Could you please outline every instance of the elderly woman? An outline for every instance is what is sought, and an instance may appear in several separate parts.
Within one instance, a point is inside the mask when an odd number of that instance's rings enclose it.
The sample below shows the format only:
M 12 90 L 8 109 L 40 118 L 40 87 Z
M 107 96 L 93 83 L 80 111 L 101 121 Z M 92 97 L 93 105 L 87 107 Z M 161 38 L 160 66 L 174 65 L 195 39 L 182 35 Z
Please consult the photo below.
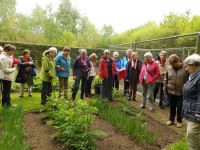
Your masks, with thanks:
M 128 81 L 130 83 L 129 98 L 128 100 L 131 100 L 132 97 L 132 100 L 137 101 L 136 96 L 137 88 L 138 82 L 139 84 L 139 79 L 140 71 L 142 66 L 142 62 L 138 59 L 138 54 L 137 52 L 133 52 L 132 55 L 132 59 L 128 62 L 126 71 L 127 73 L 126 77 L 126 81 Z
M 141 71 L 140 73 L 139 80 L 142 85 L 142 103 L 140 107 L 141 108 L 145 108 L 146 102 L 147 94 L 149 91 L 149 105 L 150 103 L 149 110 L 152 111 L 153 111 L 154 104 L 153 95 L 155 82 L 158 78 L 160 73 L 158 64 L 154 61 L 152 53 L 148 52 L 144 54 L 144 57 L 145 61 L 142 65 Z
M 132 49 L 128 49 L 126 52 L 126 56 L 121 60 L 121 68 L 126 68 L 128 61 L 131 60 Z M 130 87 L 129 82 L 126 81 L 126 78 L 124 81 L 124 95 L 125 95 L 128 93 L 129 85 Z
M 0 56 L 2 54 L 4 50 L 3 51 L 3 47 L 0 46 Z
M 189 81 L 187 81 L 183 88 L 183 117 L 188 121 L 187 128 L 187 140 L 189 147 L 190 150 L 195 150 L 200 149 L 200 55 L 196 54 L 192 54 L 194 55 L 189 56 L 184 60 L 184 64 L 185 68 L 189 73 L 190 74 L 189 79 Z
M 57 49 L 55 47 L 51 47 L 50 49 L 49 47 L 49 50 L 44 51 L 42 55 L 42 66 L 40 74 L 40 78 L 42 81 L 41 99 L 41 103 L 42 105 L 46 104 L 48 97 L 51 96 L 51 95 L 53 88 L 52 84 L 53 80 L 55 77 L 55 62 L 54 58 L 56 57 L 57 53 Z
M 4 47 L 4 52 L 0 57 L 0 62 L 1 78 L 3 87 L 2 94 L 2 105 L 3 107 L 8 106 L 12 105 L 11 104 L 10 94 L 11 90 L 11 84 L 13 80 L 14 76 L 14 72 L 16 69 L 16 65 L 14 65 L 14 68 L 12 67 L 13 63 L 13 59 L 12 57 L 16 49 L 15 46 L 14 46 L 10 44 L 6 44 Z
M 19 57 L 19 62 L 18 66 L 19 68 L 18 73 L 16 77 L 16 81 L 14 82 L 21 83 L 20 86 L 20 93 L 19 97 L 22 98 L 23 98 L 24 94 L 24 86 L 26 82 L 28 86 L 28 91 L 29 97 L 32 97 L 31 87 L 33 83 L 33 73 L 35 66 L 33 62 L 33 60 L 30 56 L 31 54 L 30 50 L 24 50 L 23 53 L 23 55 Z
M 88 72 L 89 72 L 91 67 L 89 58 L 87 57 L 87 53 L 86 49 L 81 49 L 80 52 L 80 56 L 78 56 L 74 62 L 73 69 L 73 78 L 75 81 L 73 90 L 71 100 L 74 101 L 76 97 L 77 92 L 79 88 L 80 81 L 82 81 L 81 86 L 81 92 L 80 99 L 84 99 L 85 90 L 86 82 L 86 81 L 88 77 Z
M 158 64 L 160 70 L 160 74 L 158 79 L 156 81 L 154 91 L 154 103 L 156 98 L 156 97 L 159 91 L 160 88 L 160 98 L 159 107 L 162 109 L 164 109 L 163 102 L 164 95 L 163 90 L 163 84 L 164 76 L 167 71 L 167 69 L 169 66 L 169 64 L 166 58 L 167 56 L 167 52 L 165 51 L 161 51 L 159 55 L 160 60 L 156 61 Z
M 114 76 L 114 71 L 116 68 L 115 62 L 110 58 L 110 52 L 109 50 L 105 50 L 103 53 L 103 55 L 100 61 L 99 66 L 99 75 L 102 81 L 101 90 L 101 96 L 102 100 L 106 99 L 108 96 L 108 100 L 113 100 L 112 93 L 112 87 Z
M 121 60 L 119 58 L 119 53 L 118 52 L 114 52 L 113 54 L 113 58 L 116 66 L 118 69 L 121 69 Z M 118 75 L 117 71 L 114 71 L 114 75 L 113 88 L 116 88 L 114 89 L 119 90 L 119 84 Z
M 64 47 L 62 52 L 61 52 L 57 55 L 55 59 L 56 65 L 56 75 L 58 78 L 59 86 L 58 90 L 59 96 L 60 98 L 63 94 L 64 96 L 64 98 L 67 99 L 68 85 L 68 78 L 70 74 L 70 50 L 72 50 L 68 47 Z
M 181 112 L 182 114 L 183 93 L 183 86 L 186 82 L 188 78 L 188 73 L 185 69 L 179 58 L 176 54 L 173 54 L 168 57 L 169 64 L 172 66 L 168 67 L 168 68 L 164 78 L 164 93 L 167 94 L 168 98 L 170 102 L 170 114 L 169 121 L 165 123 L 167 124 L 165 125 L 172 125 L 174 124 L 176 113 L 177 115 L 177 123 L 176 125 L 179 129 L 182 125 L 182 117 Z
M 85 97 L 92 97 L 93 95 L 91 92 L 92 81 L 94 80 L 96 73 L 95 62 L 97 58 L 97 55 L 94 53 L 92 53 L 89 57 L 91 68 L 89 72 L 89 77 L 87 78 L 86 85 L 85 93 Z

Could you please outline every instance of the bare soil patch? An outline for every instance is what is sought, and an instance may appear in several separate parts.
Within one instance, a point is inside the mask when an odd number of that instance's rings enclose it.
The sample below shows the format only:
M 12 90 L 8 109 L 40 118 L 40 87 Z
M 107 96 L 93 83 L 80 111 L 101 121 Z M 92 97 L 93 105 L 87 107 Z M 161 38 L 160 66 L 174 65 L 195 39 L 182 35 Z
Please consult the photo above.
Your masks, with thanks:
M 24 136 L 26 145 L 27 144 L 32 143 L 31 145 L 31 149 L 34 150 L 63 150 L 62 148 L 62 144 L 57 142 L 56 143 L 54 139 L 53 141 L 52 135 L 55 133 L 55 129 L 54 128 L 50 126 L 45 124 L 45 122 L 41 113 L 26 113 L 24 119 L 24 124 L 25 134 Z

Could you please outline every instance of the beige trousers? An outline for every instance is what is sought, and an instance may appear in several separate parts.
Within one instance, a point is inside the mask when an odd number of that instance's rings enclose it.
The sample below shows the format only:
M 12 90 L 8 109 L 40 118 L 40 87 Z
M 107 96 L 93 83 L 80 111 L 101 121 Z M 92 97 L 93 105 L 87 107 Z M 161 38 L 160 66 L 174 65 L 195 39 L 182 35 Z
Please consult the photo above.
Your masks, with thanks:
M 187 131 L 187 141 L 189 146 L 189 150 L 200 150 L 200 123 L 196 123 L 190 122 L 188 120 Z
M 64 98 L 67 98 L 68 88 L 68 77 L 61 77 L 57 78 L 59 79 L 59 90 L 58 88 L 59 93 L 59 97 L 61 97 L 64 93 Z
M 26 84 L 22 83 L 20 85 L 20 96 L 24 96 L 24 85 Z M 32 85 L 27 83 L 28 87 L 28 94 L 31 95 L 32 95 L 31 86 Z

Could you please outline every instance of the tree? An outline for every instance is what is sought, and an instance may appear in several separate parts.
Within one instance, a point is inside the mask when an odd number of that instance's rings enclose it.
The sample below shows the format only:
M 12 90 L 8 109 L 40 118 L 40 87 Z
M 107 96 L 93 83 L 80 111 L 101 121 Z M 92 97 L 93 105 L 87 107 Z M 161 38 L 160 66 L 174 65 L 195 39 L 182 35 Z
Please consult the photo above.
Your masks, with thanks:
M 16 11 L 16 0 L 0 0 L 0 12 L 1 10 L 0 17 L 0 40 L 7 40 L 13 36 L 9 36 L 12 34 L 13 28 L 11 25 L 12 23 L 12 26 L 15 18 L 13 17 Z
M 60 28 L 61 26 L 62 30 L 66 30 L 75 34 L 79 33 L 77 28 L 80 20 L 80 15 L 78 11 L 74 8 L 73 8 L 71 3 L 70 0 L 61 0 L 61 3 L 60 3 L 58 11 L 56 16 L 57 20 L 60 25 Z
M 89 21 L 88 17 L 85 16 L 81 18 L 81 20 L 79 32 L 77 42 L 78 46 L 81 47 L 93 48 L 96 47 L 96 42 L 99 40 L 100 36 L 97 30 L 93 24 Z

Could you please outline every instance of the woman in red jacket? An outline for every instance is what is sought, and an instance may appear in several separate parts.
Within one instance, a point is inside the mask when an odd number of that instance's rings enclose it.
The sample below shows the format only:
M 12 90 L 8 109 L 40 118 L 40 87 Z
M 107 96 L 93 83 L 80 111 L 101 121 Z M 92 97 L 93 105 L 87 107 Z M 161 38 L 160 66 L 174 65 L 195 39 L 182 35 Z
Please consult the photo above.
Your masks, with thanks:
M 158 64 L 156 62 L 153 58 L 152 53 L 148 52 L 144 55 L 145 62 L 143 63 L 139 78 L 140 82 L 142 85 L 142 103 L 140 107 L 141 108 L 145 108 L 146 102 L 147 93 L 149 92 L 149 104 L 150 102 L 149 110 L 152 111 L 153 111 L 154 99 L 153 100 L 154 87 L 156 79 L 158 79 L 160 73 Z
M 114 70 L 116 70 L 116 66 L 114 61 L 110 58 L 110 52 L 109 50 L 105 50 L 103 53 L 103 55 L 101 59 L 100 58 L 99 69 L 99 75 L 102 80 L 101 91 L 101 98 L 104 99 L 108 98 L 108 100 L 113 100 L 112 93 L 112 87 L 114 76 Z

